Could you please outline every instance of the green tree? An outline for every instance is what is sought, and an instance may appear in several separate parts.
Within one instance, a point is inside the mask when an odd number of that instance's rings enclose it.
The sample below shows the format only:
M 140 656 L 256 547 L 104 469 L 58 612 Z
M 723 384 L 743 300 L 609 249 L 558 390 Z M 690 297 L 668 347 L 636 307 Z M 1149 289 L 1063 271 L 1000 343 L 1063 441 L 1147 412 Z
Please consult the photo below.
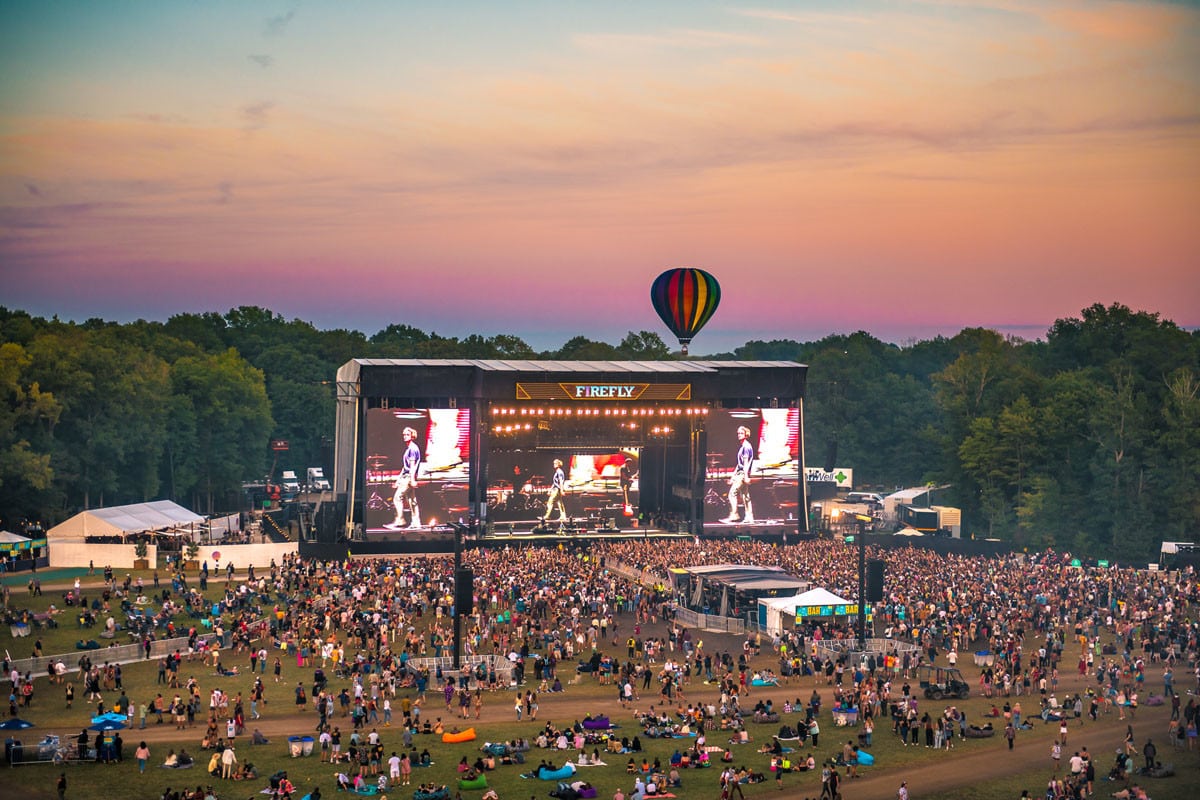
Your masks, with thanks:
M 550 355 L 551 358 L 562 360 L 589 360 L 593 361 L 618 360 L 622 358 L 620 351 L 610 344 L 590 340 L 582 336 L 576 336 L 569 340 L 557 351 Z
M 1165 381 L 1167 390 L 1162 411 L 1163 426 L 1155 444 L 1156 455 L 1155 484 L 1161 487 L 1160 495 L 1166 513 L 1163 522 L 1166 535 L 1174 537 L 1190 535 L 1200 527 L 1200 379 L 1195 371 L 1187 367 L 1181 367 L 1170 374 Z
M 52 390 L 64 407 L 60 423 L 53 428 L 50 446 L 59 487 L 68 498 L 78 498 L 83 506 L 145 499 L 157 492 L 158 463 L 165 434 L 164 404 L 168 391 L 165 365 L 153 355 L 122 340 L 120 328 L 95 323 L 42 334 L 33 341 L 30 350 L 39 384 Z
M 1147 435 L 1142 425 L 1144 417 L 1138 412 L 1133 389 L 1134 380 L 1129 370 L 1119 369 L 1113 374 L 1111 383 L 1101 387 L 1092 409 L 1090 430 L 1092 439 L 1097 446 L 1092 466 L 1095 478 L 1091 500 L 1105 510 L 1108 519 L 1106 544 L 1114 555 L 1134 555 L 1144 552 L 1150 546 L 1147 515 L 1148 503 L 1145 466 L 1143 461 Z
M 241 481 L 264 473 L 267 439 L 274 426 L 263 373 L 249 364 L 233 348 L 217 355 L 182 358 L 172 366 L 171 379 L 175 393 L 189 398 L 195 419 L 199 496 L 194 506 L 206 508 L 210 514 L 214 507 L 214 496 L 239 491 Z
M 50 486 L 54 476 L 49 453 L 36 450 L 32 443 L 42 438 L 46 430 L 56 424 L 62 412 L 62 406 L 51 393 L 42 391 L 39 384 L 29 379 L 29 370 L 32 360 L 21 345 L 10 342 L 0 345 L 0 506 L 10 513 L 41 518 L 39 503 Z
M 941 436 L 942 452 L 932 479 L 952 487 L 950 496 L 963 510 L 967 527 L 981 517 L 987 518 L 989 530 L 996 532 L 999 518 L 1009 519 L 1011 508 L 1001 510 L 1006 493 L 994 476 L 986 483 L 981 481 L 987 472 L 978 465 L 991 459 L 981 454 L 976 456 L 977 464 L 973 468 L 964 461 L 964 448 L 969 437 L 975 437 L 977 448 L 981 439 L 995 434 L 976 427 L 976 420 L 988 419 L 993 426 L 1001 410 L 1023 393 L 1031 393 L 1036 389 L 1033 376 L 1022 360 L 1019 340 L 1007 339 L 993 330 L 966 329 L 951 340 L 959 354 L 946 368 L 934 374 L 932 379 L 936 400 L 941 411 Z
M 800 343 L 793 340 L 773 340 L 768 342 L 753 340 L 735 349 L 733 355 L 736 360 L 759 361 L 802 361 L 804 348 Z
M 374 349 L 374 357 L 389 358 L 408 358 L 415 357 L 419 346 L 429 341 L 430 335 L 424 331 L 409 325 L 401 324 L 393 324 L 371 336 L 369 340 Z
M 174 389 L 175 380 L 172 374 L 173 389 L 167 404 L 167 436 L 164 443 L 163 461 L 160 467 L 162 485 L 166 487 L 168 497 L 177 503 L 193 494 L 199 482 L 201 474 L 200 453 L 198 442 L 196 411 L 190 396 L 177 393 Z
M 636 333 L 631 331 L 627 333 L 617 348 L 622 359 L 649 361 L 670 359 L 672 354 L 670 349 L 657 333 L 646 331 Z

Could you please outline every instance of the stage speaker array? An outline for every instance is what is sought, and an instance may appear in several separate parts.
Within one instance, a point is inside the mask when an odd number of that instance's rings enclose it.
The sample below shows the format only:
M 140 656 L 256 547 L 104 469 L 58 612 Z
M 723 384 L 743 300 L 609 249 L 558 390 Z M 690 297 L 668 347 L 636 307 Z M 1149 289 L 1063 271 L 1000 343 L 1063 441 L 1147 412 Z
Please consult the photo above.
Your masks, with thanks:
M 873 559 L 867 562 L 866 591 L 866 598 L 869 603 L 884 601 L 884 583 L 885 561 Z
M 823 466 L 824 472 L 832 472 L 835 468 L 837 458 L 838 446 L 838 439 L 835 437 L 828 441 L 827 446 L 826 457 Z
M 474 577 L 473 570 L 466 568 L 461 568 L 455 572 L 455 586 L 454 593 L 456 614 L 465 615 L 473 613 L 473 587 Z

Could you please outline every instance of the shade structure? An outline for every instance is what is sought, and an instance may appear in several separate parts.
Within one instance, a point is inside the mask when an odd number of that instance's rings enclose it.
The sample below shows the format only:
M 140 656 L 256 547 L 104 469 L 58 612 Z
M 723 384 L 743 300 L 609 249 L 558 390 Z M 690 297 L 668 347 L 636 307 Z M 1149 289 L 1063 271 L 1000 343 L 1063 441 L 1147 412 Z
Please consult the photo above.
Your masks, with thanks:
M 155 531 L 163 531 L 203 522 L 204 518 L 170 501 L 155 501 L 144 503 L 88 510 L 79 513 L 48 531 L 47 538 L 51 541 L 81 541 L 90 536 L 119 537 L 123 539 L 130 535 Z
M 126 727 L 126 723 L 113 720 L 106 720 L 106 721 L 89 726 L 90 730 L 101 732 L 108 731 L 121 730 Z
M 24 550 L 29 550 L 36 546 L 30 538 L 8 531 L 0 531 L 0 552 L 16 552 Z M 40 545 L 45 545 L 45 541 L 43 537 L 40 541 Z
M 33 723 L 23 719 L 17 718 L 11 718 L 0 723 L 0 730 L 22 730 L 34 727 Z

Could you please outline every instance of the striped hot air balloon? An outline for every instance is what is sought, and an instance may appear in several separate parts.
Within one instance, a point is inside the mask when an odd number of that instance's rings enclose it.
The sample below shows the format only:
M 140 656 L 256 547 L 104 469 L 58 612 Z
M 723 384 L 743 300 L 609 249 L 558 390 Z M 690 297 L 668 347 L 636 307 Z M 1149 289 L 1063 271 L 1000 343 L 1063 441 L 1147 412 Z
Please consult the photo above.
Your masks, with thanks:
M 659 316 L 678 339 L 685 356 L 692 339 L 713 315 L 720 301 L 721 292 L 719 282 L 706 271 L 695 268 L 674 268 L 664 272 L 656 278 L 652 285 L 650 294 L 652 303 Z

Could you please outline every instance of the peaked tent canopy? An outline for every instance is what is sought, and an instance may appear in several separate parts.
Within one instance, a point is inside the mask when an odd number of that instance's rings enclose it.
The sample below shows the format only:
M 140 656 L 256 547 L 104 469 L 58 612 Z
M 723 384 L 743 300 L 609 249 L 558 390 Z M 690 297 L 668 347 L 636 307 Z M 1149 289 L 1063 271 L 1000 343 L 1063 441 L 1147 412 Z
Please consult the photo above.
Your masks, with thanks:
M 0 552 L 10 553 L 18 551 L 31 549 L 33 545 L 31 538 L 8 531 L 0 531 Z M 46 544 L 43 539 L 40 544 Z
M 795 617 L 797 608 L 808 606 L 839 606 L 850 605 L 852 601 L 844 599 L 823 588 L 814 588 L 791 597 L 761 598 L 758 605 L 759 625 L 772 633 L 780 632 L 786 628 Z
M 815 588 L 791 598 L 794 603 L 793 607 L 805 605 L 844 605 L 853 602 L 843 598 L 823 588 Z
M 164 500 L 151 502 L 83 511 L 49 530 L 47 534 L 48 541 L 82 541 L 89 537 L 103 536 L 124 538 L 130 535 L 152 531 L 164 530 L 202 522 L 204 518 L 173 502 Z

